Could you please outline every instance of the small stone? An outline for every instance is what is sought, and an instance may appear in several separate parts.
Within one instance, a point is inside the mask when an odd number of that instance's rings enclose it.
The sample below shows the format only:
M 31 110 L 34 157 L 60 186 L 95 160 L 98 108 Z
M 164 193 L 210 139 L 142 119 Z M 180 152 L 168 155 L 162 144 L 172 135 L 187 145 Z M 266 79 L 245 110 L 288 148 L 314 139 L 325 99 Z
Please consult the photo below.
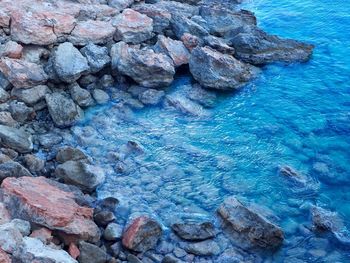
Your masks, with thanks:
M 57 162 L 61 163 L 61 164 L 66 162 L 69 161 L 73 161 L 88 160 L 88 158 L 80 149 L 71 147 L 70 146 L 66 146 L 59 149 L 57 154 L 56 157 Z
M 1 181 L 8 177 L 17 177 L 28 176 L 32 176 L 32 174 L 25 168 L 20 164 L 17 162 L 10 160 L 12 161 L 10 161 L 0 164 L 0 181 Z
M 70 86 L 70 93 L 73 100 L 81 107 L 88 107 L 94 105 L 94 101 L 89 91 L 80 87 L 78 84 L 74 84 Z
M 44 167 L 45 165 L 45 161 L 37 157 L 37 156 L 28 154 L 24 156 L 24 161 L 25 165 L 29 170 L 30 171 L 34 173 L 41 171 Z
M 112 253 L 112 256 L 117 257 L 119 257 L 119 255 L 121 251 L 122 247 L 121 249 L 121 243 L 119 242 L 114 243 L 113 246 L 112 244 L 110 248 Z
M 12 263 L 12 261 L 10 257 L 6 252 L 1 249 L 0 250 L 0 262 L 3 263 Z
M 79 246 L 80 254 L 77 260 L 81 263 L 103 263 L 107 262 L 107 255 L 105 251 L 98 247 L 92 244 L 85 242 L 80 242 Z
M 143 263 L 141 260 L 134 255 L 130 254 L 128 254 L 127 257 L 128 262 L 131 263 Z
M 166 255 L 161 262 L 162 263 L 181 263 L 182 261 L 170 255 Z
M 18 126 L 18 122 L 14 120 L 10 112 L 5 111 L 1 111 L 0 114 L 0 125 L 3 125 L 9 127 L 16 127 Z
M 110 223 L 106 228 L 103 235 L 104 238 L 109 241 L 113 241 L 120 240 L 122 236 L 123 232 L 123 226 L 119 225 L 115 223 Z
M 47 245 L 51 243 L 53 239 L 52 232 L 52 231 L 46 228 L 41 228 L 34 230 L 30 235 L 30 237 L 39 239 L 40 240 L 45 244 Z
M 100 89 L 94 89 L 92 93 L 93 97 L 98 104 L 106 104 L 109 100 L 110 98 L 108 94 L 104 91 Z
M 104 210 L 100 211 L 95 211 L 94 216 L 94 221 L 95 221 L 97 225 L 101 226 L 105 226 L 109 224 L 111 222 L 115 220 L 115 216 L 113 212 L 107 210 Z
M 35 115 L 33 108 L 26 106 L 26 104 L 22 102 L 15 101 L 11 101 L 9 106 L 9 110 L 11 114 L 12 117 L 17 121 L 22 123 L 33 118 Z

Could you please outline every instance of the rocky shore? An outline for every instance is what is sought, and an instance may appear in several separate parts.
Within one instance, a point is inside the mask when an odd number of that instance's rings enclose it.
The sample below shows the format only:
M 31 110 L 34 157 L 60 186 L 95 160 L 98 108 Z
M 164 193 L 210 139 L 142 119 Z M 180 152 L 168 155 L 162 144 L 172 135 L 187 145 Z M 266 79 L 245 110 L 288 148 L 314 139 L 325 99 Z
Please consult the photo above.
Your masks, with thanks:
M 235 91 L 255 78 L 266 64 L 278 62 L 283 63 L 307 62 L 312 54 L 312 45 L 267 34 L 259 28 L 254 13 L 239 8 L 240 0 L 185 0 L 179 1 L 135 0 L 18 0 L 14 1 L 2 0 L 0 4 L 0 254 L 0 262 L 55 262 L 59 263 L 150 262 L 174 263 L 179 262 L 259 262 L 263 260 L 249 251 L 275 251 L 283 244 L 284 233 L 274 220 L 263 215 L 252 205 L 231 197 L 223 202 L 213 217 L 216 224 L 209 220 L 175 222 L 165 226 L 148 214 L 129 214 L 125 223 L 120 223 L 117 209 L 119 202 L 114 196 L 98 200 L 95 190 L 103 184 L 107 175 L 105 167 L 101 167 L 94 162 L 94 157 L 67 143 L 74 137 L 68 130 L 84 118 L 84 111 L 90 107 L 115 101 L 118 114 L 126 116 L 129 109 L 137 109 L 159 105 L 170 106 L 186 114 L 197 116 L 206 115 L 206 109 L 211 107 L 216 92 Z M 315 229 L 331 232 L 339 242 L 346 243 L 348 239 L 341 235 L 342 223 L 336 214 L 314 206 L 311 211 Z M 127 157 L 142 153 L 143 149 L 137 142 L 129 141 L 112 157 L 121 172 L 126 170 Z M 169 94 L 167 89 L 180 71 L 191 74 L 196 83 L 191 85 L 184 96 L 173 93 Z M 291 167 L 281 167 L 280 173 L 292 181 L 305 186 L 307 180 Z M 76 140 L 90 140 L 86 131 L 78 136 L 75 132 Z M 170 228 L 170 238 L 162 239 Z M 222 246 L 231 239 L 232 244 Z M 224 232 L 225 242 L 220 239 Z

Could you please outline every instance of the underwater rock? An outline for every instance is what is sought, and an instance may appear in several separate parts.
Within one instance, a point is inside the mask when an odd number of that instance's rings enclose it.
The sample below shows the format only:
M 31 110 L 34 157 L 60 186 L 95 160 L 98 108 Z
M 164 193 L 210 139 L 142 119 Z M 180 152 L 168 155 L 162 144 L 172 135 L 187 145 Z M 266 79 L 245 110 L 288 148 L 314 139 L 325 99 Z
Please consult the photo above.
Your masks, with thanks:
M 141 102 L 146 105 L 155 105 L 159 104 L 164 97 L 165 96 L 165 92 L 161 90 L 151 89 L 146 89 L 146 90 L 141 93 L 140 93 L 138 97 Z
M 185 247 L 186 252 L 196 255 L 201 256 L 209 256 L 218 255 L 220 252 L 220 248 L 218 244 L 214 241 L 212 240 L 207 240 L 199 242 L 191 243 L 186 244 Z
M 316 229 L 323 231 L 337 232 L 339 231 L 344 227 L 344 223 L 341 219 L 336 212 L 332 212 L 325 209 L 317 206 L 312 206 L 311 211 L 312 221 Z
M 199 241 L 209 239 L 215 237 L 215 231 L 214 226 L 211 222 L 195 223 L 190 222 L 188 223 L 176 223 L 171 226 L 172 230 L 181 238 L 185 240 L 195 241 Z

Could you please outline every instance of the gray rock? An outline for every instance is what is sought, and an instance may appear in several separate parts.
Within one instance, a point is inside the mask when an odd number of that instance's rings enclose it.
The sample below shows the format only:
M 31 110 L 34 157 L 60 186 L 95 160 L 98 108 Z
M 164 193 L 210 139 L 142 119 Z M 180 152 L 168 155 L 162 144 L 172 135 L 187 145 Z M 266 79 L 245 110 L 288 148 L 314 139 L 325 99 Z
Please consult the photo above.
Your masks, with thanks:
M 110 6 L 117 9 L 118 11 L 119 12 L 131 6 L 134 2 L 134 0 L 108 0 L 107 2 L 109 6 Z
M 72 99 L 81 107 L 87 107 L 91 106 L 95 104 L 93 99 L 89 91 L 80 87 L 78 84 L 72 84 L 69 89 Z
M 47 86 L 43 85 L 39 85 L 32 88 L 26 89 L 12 89 L 11 94 L 13 96 L 17 98 L 17 100 L 21 101 L 25 103 L 30 106 L 33 106 L 39 102 L 44 100 L 45 99 L 45 95 L 51 92 L 49 88 Z
M 68 83 L 72 83 L 81 77 L 81 75 L 89 71 L 89 68 L 87 60 L 79 51 L 78 49 L 73 46 L 69 41 L 64 43 L 60 44 L 57 48 L 53 53 L 53 67 L 55 72 L 60 80 Z
M 72 99 L 68 98 L 65 94 L 56 92 L 51 94 L 47 94 L 45 97 L 46 103 L 47 103 L 49 112 L 56 126 L 61 127 L 66 127 L 70 126 L 74 124 L 82 117 L 83 113 L 80 108 L 76 105 Z
M 80 254 L 77 260 L 81 263 L 103 263 L 107 262 L 107 253 L 103 250 L 97 246 L 83 241 L 79 243 Z
M 121 251 L 122 247 L 121 248 L 121 243 L 119 242 L 117 242 L 112 245 L 110 247 L 112 255 L 113 256 L 117 258 L 117 256 L 118 258 Z
M 19 247 L 14 254 L 14 258 L 19 262 L 26 263 L 40 262 L 65 263 L 79 263 L 71 257 L 67 252 L 63 250 L 55 249 L 45 245 L 41 240 L 35 238 L 27 237 L 23 237 L 23 243 Z
M 200 241 L 208 239 L 215 237 L 215 232 L 214 225 L 210 222 L 197 223 L 191 222 L 185 223 L 187 222 L 183 223 L 176 223 L 171 226 L 172 230 L 181 238 L 185 240 L 196 241 Z
M 202 117 L 209 116 L 209 114 L 202 106 L 191 100 L 180 94 L 170 94 L 166 96 L 166 103 L 171 106 L 185 114 L 188 114 L 193 116 Z
M 97 186 L 104 182 L 105 176 L 104 171 L 99 167 L 88 164 L 83 161 L 68 161 L 64 163 L 59 165 L 58 165 L 55 171 L 56 176 L 61 179 L 66 183 L 78 186 L 80 189 L 86 192 L 91 192 L 95 190 Z
M 218 244 L 214 241 L 210 240 L 207 240 L 203 241 L 194 243 L 190 243 L 186 244 L 185 249 L 187 252 L 195 255 L 202 256 L 209 256 L 218 255 L 220 252 L 220 248 Z
M 39 172 L 43 169 L 45 165 L 45 161 L 34 155 L 28 154 L 24 156 L 23 160 L 25 165 L 29 170 L 30 172 L 34 173 Z
M 224 39 L 218 37 L 210 36 L 212 35 L 205 37 L 204 40 L 205 45 L 206 45 L 222 53 L 230 55 L 234 55 L 235 51 L 235 49 L 234 48 L 229 46 Z
M 31 232 L 31 227 L 30 222 L 20 219 L 13 219 L 12 221 L 7 224 L 9 224 L 18 229 L 22 236 L 29 236 Z
M 52 148 L 52 146 L 56 145 L 62 142 L 63 140 L 63 139 L 60 135 L 53 133 L 47 133 L 38 136 L 39 143 L 42 147 L 47 149 Z
M 80 150 L 79 149 L 68 146 L 67 146 L 59 149 L 57 154 L 56 157 L 57 162 L 62 163 L 64 163 L 68 161 L 75 161 L 84 160 L 88 160 L 88 157 Z
M 116 219 L 114 213 L 108 210 L 104 210 L 96 209 L 94 211 L 94 221 L 95 221 L 97 225 L 102 226 L 104 226 L 103 227 L 107 225 Z
M 188 98 L 202 105 L 203 107 L 210 108 L 214 106 L 217 98 L 215 93 L 206 89 L 203 89 L 200 85 L 196 84 L 189 86 L 188 94 Z
M 172 30 L 177 38 L 180 39 L 186 33 L 202 38 L 209 35 L 208 31 L 203 27 L 194 21 L 182 15 L 174 15 L 173 13 L 171 21 L 171 26 Z
M 10 96 L 7 91 L 0 87 L 0 103 L 3 103 L 7 101 L 10 97 Z
M 16 121 L 20 122 L 24 122 L 28 120 L 33 118 L 35 115 L 33 108 L 26 106 L 26 104 L 22 102 L 15 101 L 11 101 L 9 105 L 9 110 L 11 114 L 11 115 Z
M 0 164 L 0 181 L 1 181 L 8 177 L 17 177 L 28 176 L 32 176 L 32 175 L 27 169 L 17 162 L 13 161 L 10 161 Z
M 123 226 L 120 225 L 115 223 L 111 223 L 109 224 L 108 224 L 104 232 L 103 236 L 106 240 L 111 241 L 113 241 L 120 240 L 122 236 L 123 232 Z
M 112 54 L 112 69 L 117 72 L 130 77 L 138 83 L 145 87 L 164 87 L 170 85 L 173 80 L 175 72 L 174 66 L 172 61 L 167 55 L 155 53 L 152 49 L 144 49 L 142 50 L 130 47 L 125 42 L 120 42 L 112 46 L 111 56 Z
M 109 101 L 110 97 L 109 97 L 108 93 L 107 93 L 104 91 L 100 89 L 95 89 L 92 91 L 92 95 L 95 100 L 97 103 L 98 104 L 105 104 Z
M 247 64 L 241 62 L 229 55 L 223 54 L 208 47 L 197 47 L 192 51 L 189 64 L 190 66 L 190 71 L 193 76 L 202 86 L 214 89 L 223 90 L 234 90 L 240 87 L 250 80 L 256 75 L 257 71 L 255 68 Z
M 181 263 L 184 262 L 170 255 L 166 255 L 161 262 L 162 263 Z
M 21 153 L 24 153 L 31 152 L 33 148 L 33 144 L 31 135 L 24 131 L 23 130 L 10 127 L 2 125 L 0 125 L 0 134 L 1 144 L 8 147 L 13 149 Z
M 7 91 L 11 88 L 12 84 L 10 82 L 0 70 L 0 88 L 1 88 Z
M 141 260 L 134 255 L 130 254 L 128 254 L 127 257 L 128 263 L 143 263 Z
M 18 122 L 14 120 L 10 112 L 6 111 L 0 111 L 0 125 L 2 125 L 10 127 L 18 127 Z
M 199 8 L 196 6 L 186 3 L 178 1 L 160 1 L 153 5 L 155 6 L 166 10 L 173 15 L 181 15 L 187 17 L 192 17 L 199 14 Z
M 141 102 L 146 105 L 155 105 L 159 104 L 164 97 L 165 96 L 165 92 L 160 90 L 152 89 L 147 89 L 141 93 L 138 98 Z
M 86 46 L 79 51 L 86 57 L 91 70 L 91 72 L 95 73 L 101 70 L 105 67 L 110 63 L 111 59 L 108 54 L 108 50 L 107 47 L 102 47 L 91 43 Z
M 219 208 L 218 212 L 221 217 L 230 229 L 239 234 L 243 238 L 248 240 L 254 245 L 265 248 L 272 248 L 280 246 L 282 244 L 284 237 L 283 231 L 277 226 L 255 212 L 250 209 L 246 207 L 238 200 L 234 197 L 228 197 L 222 204 Z
M 13 224 L 10 222 L 0 226 L 0 248 L 4 251 L 11 254 L 16 251 L 22 242 L 22 235 L 18 228 Z

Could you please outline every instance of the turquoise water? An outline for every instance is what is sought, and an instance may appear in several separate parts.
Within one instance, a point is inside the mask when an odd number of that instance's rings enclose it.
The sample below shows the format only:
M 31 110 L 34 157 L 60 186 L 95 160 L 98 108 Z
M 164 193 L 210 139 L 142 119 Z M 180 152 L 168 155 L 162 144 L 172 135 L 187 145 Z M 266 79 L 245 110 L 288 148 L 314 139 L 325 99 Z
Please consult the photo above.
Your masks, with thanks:
M 350 1 L 298 0 L 271 1 L 266 0 L 252 0 L 243 4 L 244 8 L 255 12 L 261 27 L 267 32 L 312 43 L 316 46 L 312 60 L 304 64 L 266 66 L 258 79 L 235 94 L 222 94 L 217 96 L 214 107 L 206 110 L 205 115 L 197 118 L 163 106 L 134 110 L 128 108 L 121 111 L 115 104 L 93 109 L 87 115 L 84 124 L 73 129 L 81 144 L 94 159 L 108 170 L 108 180 L 99 190 L 99 197 L 113 195 L 121 199 L 120 215 L 133 212 L 147 212 L 157 217 L 166 227 L 180 218 L 214 218 L 215 209 L 226 196 L 236 195 L 243 201 L 262 207 L 261 212 L 280 225 L 286 233 L 286 240 L 280 251 L 265 257 L 272 262 L 303 262 L 350 262 L 350 253 L 328 236 L 318 236 L 308 230 L 311 226 L 309 207 L 315 204 L 336 212 L 343 218 L 349 228 L 350 206 L 350 151 Z M 307 187 L 292 184 L 278 173 L 279 165 L 291 165 L 308 179 Z M 116 154 L 128 140 L 139 142 L 145 153 L 120 162 Z M 185 76 L 177 79 L 170 92 L 181 90 L 192 80 Z

